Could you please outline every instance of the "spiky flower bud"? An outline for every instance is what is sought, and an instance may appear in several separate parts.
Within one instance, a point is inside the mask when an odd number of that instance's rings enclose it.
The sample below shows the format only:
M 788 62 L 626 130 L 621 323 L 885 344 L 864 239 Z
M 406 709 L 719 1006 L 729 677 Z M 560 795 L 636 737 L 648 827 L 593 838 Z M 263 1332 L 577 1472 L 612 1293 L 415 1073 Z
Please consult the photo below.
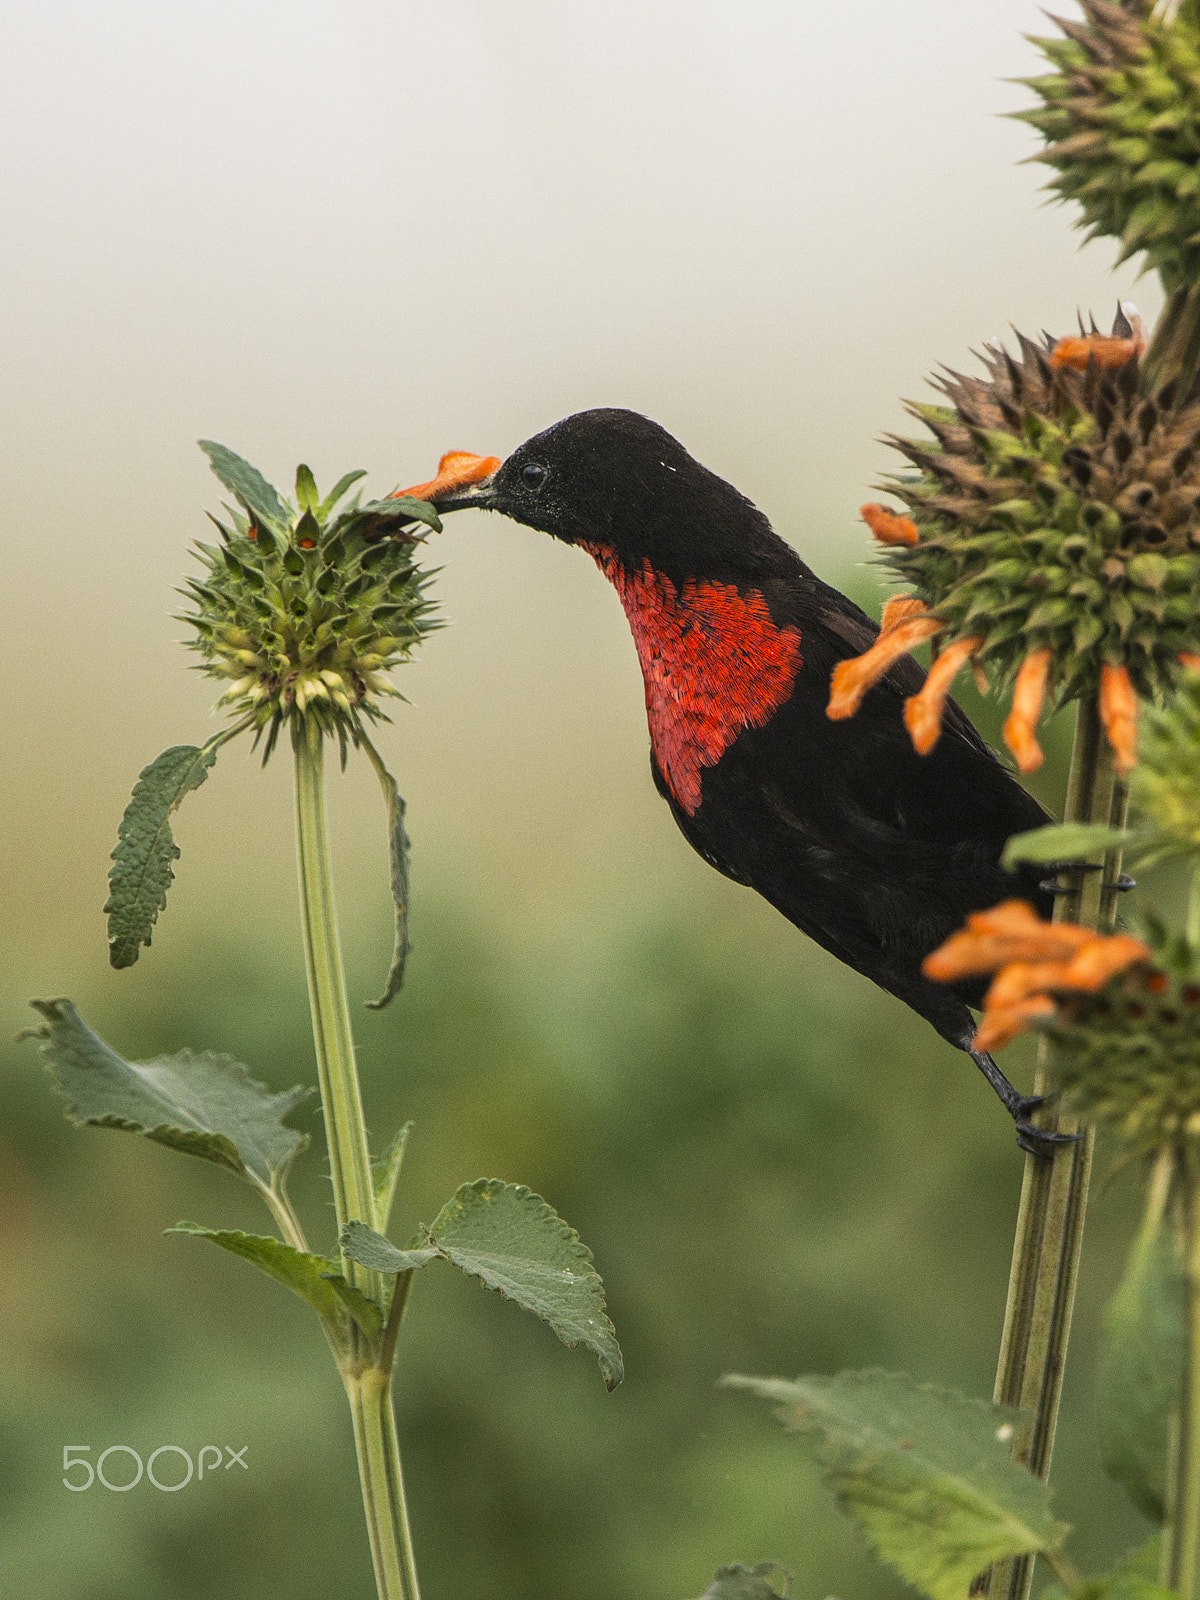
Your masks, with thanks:
M 1180 691 L 1167 706 L 1150 714 L 1140 740 L 1140 761 L 1131 792 L 1131 801 L 1140 820 L 1150 824 L 1150 843 L 1154 856 L 1190 855 L 1200 860 L 1200 672 L 1190 671 Z
M 1067 999 L 1045 1028 L 1053 1039 L 1059 1083 L 1068 1102 L 1083 1115 L 1111 1126 L 1122 1143 L 1139 1153 L 1152 1154 L 1164 1146 L 1200 1140 L 1200 983 L 1190 966 L 1162 963 L 1150 969 L 1124 972 L 1098 993 Z
M 1025 80 L 1043 104 L 1018 115 L 1044 135 L 1046 148 L 1039 158 L 1057 170 L 1049 186 L 1063 199 L 1078 202 L 1089 237 L 1108 234 L 1121 240 L 1121 260 L 1144 251 L 1149 265 L 1158 269 L 1168 293 L 1200 282 L 1200 4 L 1193 0 L 1167 6 L 1152 1 L 1080 0 L 1083 23 L 1055 19 L 1066 37 L 1034 40 L 1055 70 L 1046 76 Z
M 380 698 L 399 694 L 386 675 L 409 655 L 433 623 L 424 591 L 431 575 L 414 564 L 414 549 L 428 530 L 441 528 L 432 506 L 407 496 L 360 504 L 357 497 L 339 512 L 334 508 L 363 472 L 348 473 L 322 501 L 307 466 L 297 468 L 295 505 L 281 496 L 257 471 L 221 445 L 202 440 L 215 474 L 237 500 L 227 523 L 213 518 L 222 542 L 196 545 L 206 575 L 188 581 L 185 592 L 196 608 L 179 617 L 197 632 L 188 644 L 203 657 L 203 670 L 226 684 L 220 702 L 266 737 L 264 760 L 269 757 L 284 722 L 311 719 L 321 731 L 357 743 L 364 719 L 381 720 Z
M 917 749 L 929 750 L 939 734 L 941 710 L 955 673 L 968 660 L 1002 684 L 1016 677 L 1015 705 L 1004 735 L 1024 771 L 1042 759 L 1033 732 L 1045 696 L 1060 702 L 1099 690 L 1100 712 L 1122 771 L 1136 760 L 1136 694 L 1149 698 L 1176 684 L 1200 646 L 1200 393 L 1179 397 L 1172 382 L 1147 396 L 1139 388 L 1139 319 L 1122 307 L 1114 335 L 1039 343 L 1019 334 L 1020 358 L 988 346 L 982 379 L 949 373 L 939 381 L 949 405 L 911 405 L 934 440 L 892 440 L 920 474 L 894 477 L 886 486 L 912 510 L 906 519 L 867 505 L 862 513 L 887 551 L 887 565 L 913 588 L 906 612 L 866 656 L 838 665 L 828 715 L 851 716 L 865 691 L 898 653 L 912 647 L 903 631 L 936 638 L 945 657 L 905 711 Z

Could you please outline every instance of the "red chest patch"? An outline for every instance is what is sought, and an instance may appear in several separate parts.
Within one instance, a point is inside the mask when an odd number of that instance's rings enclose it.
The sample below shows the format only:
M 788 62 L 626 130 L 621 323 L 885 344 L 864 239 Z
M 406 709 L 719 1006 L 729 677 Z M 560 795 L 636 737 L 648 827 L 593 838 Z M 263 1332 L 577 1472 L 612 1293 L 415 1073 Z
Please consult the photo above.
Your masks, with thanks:
M 652 751 L 672 796 L 690 816 L 698 809 L 701 798 L 701 769 L 715 764 L 744 727 L 762 727 L 789 695 L 801 663 L 799 630 L 774 624 L 762 594 L 752 590 L 742 595 L 733 584 L 687 580 L 681 591 L 647 562 L 639 574 L 627 573 L 607 547 L 582 544 L 616 588 L 629 620 L 642 669 Z

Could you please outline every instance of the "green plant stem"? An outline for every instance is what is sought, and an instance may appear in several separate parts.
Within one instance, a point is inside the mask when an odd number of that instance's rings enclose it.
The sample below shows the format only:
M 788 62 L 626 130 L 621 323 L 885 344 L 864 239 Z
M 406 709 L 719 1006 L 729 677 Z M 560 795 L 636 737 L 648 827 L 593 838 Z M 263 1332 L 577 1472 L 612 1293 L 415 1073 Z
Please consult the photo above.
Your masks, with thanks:
M 1172 380 L 1181 385 L 1184 393 L 1200 368 L 1200 286 L 1177 290 L 1168 296 L 1141 365 L 1147 385 L 1157 388 Z
M 1163 1583 L 1185 1600 L 1197 1600 L 1200 1595 L 1200 1179 L 1190 1152 L 1185 1151 L 1178 1165 L 1180 1193 L 1179 1204 L 1185 1273 L 1185 1356 L 1177 1425 L 1173 1440 L 1173 1458 L 1169 1469 L 1170 1507 L 1165 1536 Z
M 323 737 L 311 719 L 298 719 L 294 741 L 298 867 L 303 933 L 315 1045 L 339 1235 L 347 1222 L 356 1219 L 375 1227 L 376 1214 L 365 1122 L 357 1072 L 336 913 L 324 791 Z M 360 1331 L 351 1323 L 338 1360 L 351 1409 L 363 1502 L 380 1600 L 419 1600 L 391 1396 L 391 1356 L 395 1338 L 384 1341 L 387 1354 L 368 1346 Z M 346 1277 L 385 1310 L 381 1275 L 342 1256 Z
M 400 1455 L 391 1396 L 391 1372 L 373 1364 L 345 1382 L 352 1412 L 357 1456 L 379 1600 L 419 1600 L 419 1590 L 405 1501 Z
M 313 1031 L 339 1237 L 349 1220 L 361 1220 L 374 1229 L 376 1219 L 369 1152 L 351 1026 L 336 913 L 324 791 L 323 736 L 312 719 L 300 719 L 294 743 L 298 865 L 302 922 Z M 369 1287 L 365 1269 L 343 1256 L 343 1266 L 350 1281 L 382 1301 L 378 1273 Z
M 1018 1431 L 1012 1453 L 1041 1478 L 1049 1473 L 1071 1322 L 1095 1138 L 1089 1129 L 1077 1142 L 1057 1147 L 1053 1158 L 1027 1156 L 1015 1238 L 1008 1299 L 994 1394 L 997 1403 L 1020 1407 L 1032 1416 Z M 1123 826 L 1127 796 L 1113 769 L 1112 753 L 1100 723 L 1096 696 L 1080 703 L 1063 821 Z M 1056 898 L 1055 919 L 1111 931 L 1115 916 L 1120 855 L 1110 851 L 1100 871 L 1068 873 L 1069 892 Z M 999 1564 L 991 1573 L 988 1591 L 993 1600 L 1026 1600 L 1032 1580 L 1033 1557 L 1021 1557 Z M 1036 1094 L 1051 1093 L 1054 1086 L 1049 1048 L 1043 1040 L 1034 1086 Z M 1076 1119 L 1047 1107 L 1040 1120 L 1043 1126 L 1067 1132 L 1078 1132 Z

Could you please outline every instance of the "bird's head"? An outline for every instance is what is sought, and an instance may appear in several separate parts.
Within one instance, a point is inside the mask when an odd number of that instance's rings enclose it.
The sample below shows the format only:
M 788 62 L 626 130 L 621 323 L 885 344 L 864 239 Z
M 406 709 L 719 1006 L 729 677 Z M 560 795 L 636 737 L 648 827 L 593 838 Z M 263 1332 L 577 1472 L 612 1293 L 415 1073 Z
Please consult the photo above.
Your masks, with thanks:
M 620 409 L 596 409 L 575 414 L 527 440 L 493 470 L 481 472 L 482 458 L 464 457 L 472 465 L 457 474 L 452 467 L 428 484 L 404 492 L 429 499 L 440 513 L 471 507 L 494 510 L 563 541 L 612 553 L 622 568 L 640 572 L 645 562 L 677 582 L 696 576 L 742 578 L 753 555 L 776 542 L 765 517 L 733 487 L 701 465 L 661 426 L 634 412 Z

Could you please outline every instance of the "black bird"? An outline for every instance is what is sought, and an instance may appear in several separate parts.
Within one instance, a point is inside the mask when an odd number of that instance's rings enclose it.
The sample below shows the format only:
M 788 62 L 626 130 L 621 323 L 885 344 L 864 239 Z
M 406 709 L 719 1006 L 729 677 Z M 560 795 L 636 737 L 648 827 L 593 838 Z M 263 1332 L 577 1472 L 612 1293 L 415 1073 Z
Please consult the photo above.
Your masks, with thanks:
M 926 1018 L 945 1039 L 971 1055 L 1013 1117 L 1020 1147 L 1045 1155 L 1056 1138 L 1031 1122 L 1038 1099 L 1018 1094 L 988 1054 L 974 1050 L 971 1006 L 982 1003 L 983 980 L 943 986 L 922 975 L 922 959 L 975 911 L 1020 893 L 1048 916 L 1053 901 L 1031 868 L 1010 876 L 998 864 L 1007 838 L 1052 820 L 1000 763 L 957 704 L 947 704 L 940 741 L 928 756 L 916 755 L 902 720 L 902 701 L 919 690 L 926 676 L 910 656 L 894 665 L 849 721 L 826 716 L 833 667 L 869 648 L 879 630 L 853 602 L 818 578 L 748 499 L 699 463 L 664 429 L 632 411 L 599 408 L 572 416 L 521 444 L 502 464 L 467 457 L 477 481 L 463 483 L 453 470 L 416 490 L 444 512 L 471 506 L 494 510 L 587 551 L 614 585 L 627 612 L 645 681 L 653 779 L 688 842 L 718 871 L 758 892 L 813 940 Z

